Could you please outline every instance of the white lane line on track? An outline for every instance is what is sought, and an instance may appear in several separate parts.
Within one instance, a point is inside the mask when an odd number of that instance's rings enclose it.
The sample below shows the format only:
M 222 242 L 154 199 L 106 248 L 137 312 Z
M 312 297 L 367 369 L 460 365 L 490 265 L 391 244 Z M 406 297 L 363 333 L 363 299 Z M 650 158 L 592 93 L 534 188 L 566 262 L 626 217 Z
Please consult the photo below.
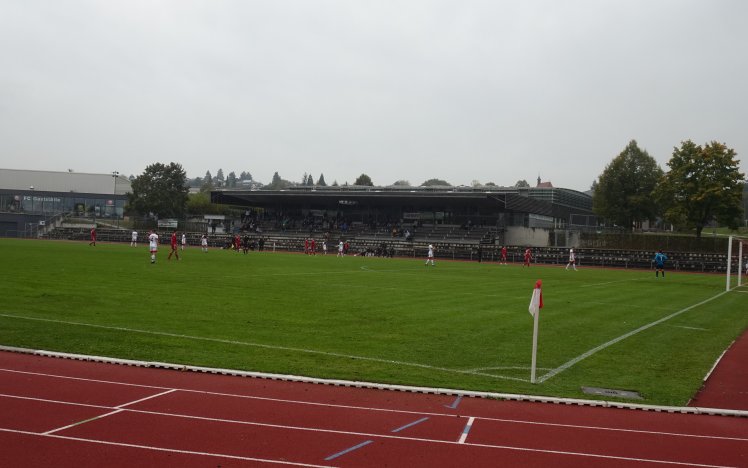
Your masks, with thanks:
M 165 391 L 133 401 L 116 406 L 116 408 L 124 408 L 124 407 L 132 405 L 161 396 L 178 391 L 175 389 L 170 389 Z
M 471 446 L 487 448 L 570 456 L 577 456 L 589 458 L 599 458 L 603 459 L 690 466 L 709 468 L 737 468 L 727 465 L 710 465 L 666 460 L 619 456 L 568 451 L 500 445 L 464 443 L 453 441 L 377 434 L 304 428 L 289 426 L 245 422 L 240 424 L 252 425 L 282 429 L 299 430 L 361 436 L 365 437 L 391 439 L 406 441 L 466 446 Z M 142 445 L 126 444 L 98 440 L 64 436 L 53 434 L 43 434 L 10 429 L 0 428 L 0 432 L 22 433 L 24 434 L 80 441 L 93 442 L 104 444 L 118 445 L 157 450 L 164 450 L 173 452 L 215 456 L 226 456 L 221 454 L 213 454 L 205 452 L 193 452 L 161 448 Z M 205 420 L 223 422 L 235 422 L 230 420 L 214 420 L 209 418 L 189 417 L 191 419 Z M 152 414 L 149 412 L 130 410 L 123 410 L 137 413 Z M 245 459 L 244 457 L 232 457 L 234 458 Z M 304 466 L 314 466 L 312 465 L 300 465 Z
M 71 428 L 90 422 L 102 419 L 109 416 L 125 411 L 121 409 L 116 409 L 116 410 L 97 416 L 80 421 L 61 427 L 44 432 L 43 435 L 49 435 Z
M 470 417 L 463 430 L 459 439 L 457 443 L 462 444 L 464 444 L 470 431 L 475 420 L 475 417 Z
M 352 355 L 308 349 L 258 343 L 203 337 L 164 332 L 136 329 L 124 327 L 118 327 L 69 321 L 57 320 L 8 314 L 0 314 L 1 317 L 44 322 L 101 329 L 143 334 L 217 343 L 293 352 L 357 360 L 368 362 L 384 363 L 399 366 L 420 368 L 449 373 L 458 374 L 476 375 L 498 379 L 525 382 L 529 382 L 529 379 L 503 376 L 457 369 L 453 369 L 430 365 L 378 358 Z
M 162 452 L 211 457 L 217 457 L 237 460 L 276 464 L 316 468 L 332 468 L 327 465 L 317 465 L 277 460 L 248 457 L 217 453 L 173 449 L 151 446 L 99 440 L 65 436 L 54 434 L 42 434 L 33 432 L 0 428 L 0 432 L 12 433 L 33 436 L 46 437 L 64 440 L 90 443 L 147 450 Z
M 470 418 L 501 423 L 518 424 L 576 429 L 606 431 L 662 436 L 695 438 L 700 439 L 726 440 L 748 442 L 748 438 L 655 431 L 609 427 L 543 422 L 479 416 L 459 415 L 460 418 Z M 451 419 L 456 416 L 452 413 L 445 413 L 368 407 L 311 402 L 245 395 L 186 389 L 176 389 L 183 392 L 203 394 L 213 396 L 230 397 L 244 399 L 320 407 L 400 414 L 407 414 L 434 417 L 447 417 Z M 93 407 L 104 409 L 115 409 L 112 407 L 68 402 L 30 397 L 0 394 L 0 397 L 12 398 L 58 404 Z M 245 422 L 238 420 L 227 420 L 173 413 L 168 413 L 124 408 L 125 411 L 159 415 L 202 419 L 210 421 L 235 422 L 241 424 Z M 72 378 L 78 380 L 87 380 L 79 378 Z

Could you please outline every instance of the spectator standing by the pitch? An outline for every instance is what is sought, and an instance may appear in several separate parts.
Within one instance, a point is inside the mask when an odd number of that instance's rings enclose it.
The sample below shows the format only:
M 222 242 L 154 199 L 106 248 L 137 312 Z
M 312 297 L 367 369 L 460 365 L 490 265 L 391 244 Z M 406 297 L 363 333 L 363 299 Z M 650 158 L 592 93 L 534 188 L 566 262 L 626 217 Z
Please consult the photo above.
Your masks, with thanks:
M 183 233 L 181 237 L 181 249 L 183 252 L 187 244 L 187 240 L 186 233 Z
M 133 230 L 131 234 L 131 242 L 130 246 L 132 247 L 136 247 L 137 245 L 138 232 L 135 230 Z

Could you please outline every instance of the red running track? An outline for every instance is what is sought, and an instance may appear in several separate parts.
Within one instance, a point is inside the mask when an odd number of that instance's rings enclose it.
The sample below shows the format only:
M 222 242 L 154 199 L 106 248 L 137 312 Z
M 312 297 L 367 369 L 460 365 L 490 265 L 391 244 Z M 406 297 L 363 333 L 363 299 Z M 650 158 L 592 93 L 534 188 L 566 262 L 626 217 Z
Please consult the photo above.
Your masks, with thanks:
M 284 465 L 380 467 L 385 466 L 551 466 L 558 467 L 679 466 L 748 466 L 748 419 L 733 417 L 649 412 L 609 408 L 502 401 L 342 387 L 123 366 L 0 352 L 0 466 L 112 466 L 158 466 L 211 467 Z
M 748 367 L 745 362 L 748 358 L 748 331 L 737 339 L 724 354 L 698 394 L 688 405 L 692 406 L 742 410 L 748 410 Z

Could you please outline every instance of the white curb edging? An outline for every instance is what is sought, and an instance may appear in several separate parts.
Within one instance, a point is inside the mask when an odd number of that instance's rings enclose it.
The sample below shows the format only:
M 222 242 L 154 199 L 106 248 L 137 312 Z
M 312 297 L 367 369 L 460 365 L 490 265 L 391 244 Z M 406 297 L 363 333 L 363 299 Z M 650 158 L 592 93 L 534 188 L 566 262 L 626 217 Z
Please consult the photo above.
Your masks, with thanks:
M 301 376 L 205 367 L 159 362 L 134 360 L 30 349 L 0 345 L 0 351 L 76 360 L 131 366 L 227 375 L 244 377 L 338 386 L 418 393 L 518 401 L 625 409 L 647 411 L 690 414 L 741 417 L 748 417 L 748 411 L 712 408 L 647 405 L 613 401 L 580 399 L 516 394 L 412 386 L 332 379 L 326 379 Z

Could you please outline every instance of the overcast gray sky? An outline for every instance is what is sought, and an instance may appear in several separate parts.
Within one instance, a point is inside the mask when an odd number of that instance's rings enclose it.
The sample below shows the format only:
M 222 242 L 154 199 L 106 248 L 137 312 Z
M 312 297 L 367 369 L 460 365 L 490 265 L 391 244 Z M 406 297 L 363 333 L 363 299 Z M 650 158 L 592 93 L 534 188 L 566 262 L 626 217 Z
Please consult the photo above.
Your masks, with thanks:
M 432 0 L 269 0 L 265 1 L 191 0 L 0 0 L 0 167 L 107 173 L 140 174 L 151 162 L 180 162 L 190 177 L 203 176 L 206 170 L 247 171 L 266 184 L 277 170 L 282 178 L 299 182 L 304 172 L 343 184 L 366 172 L 378 186 L 404 179 L 417 186 L 428 178 L 441 178 L 457 186 L 477 181 L 509 186 L 524 178 L 533 184 L 538 175 L 557 186 L 585 190 L 633 138 L 665 168 L 674 147 L 687 138 L 701 144 L 717 139 L 737 151 L 745 173 L 748 154 L 748 2 L 741 0 L 518 0 L 514 1 Z

